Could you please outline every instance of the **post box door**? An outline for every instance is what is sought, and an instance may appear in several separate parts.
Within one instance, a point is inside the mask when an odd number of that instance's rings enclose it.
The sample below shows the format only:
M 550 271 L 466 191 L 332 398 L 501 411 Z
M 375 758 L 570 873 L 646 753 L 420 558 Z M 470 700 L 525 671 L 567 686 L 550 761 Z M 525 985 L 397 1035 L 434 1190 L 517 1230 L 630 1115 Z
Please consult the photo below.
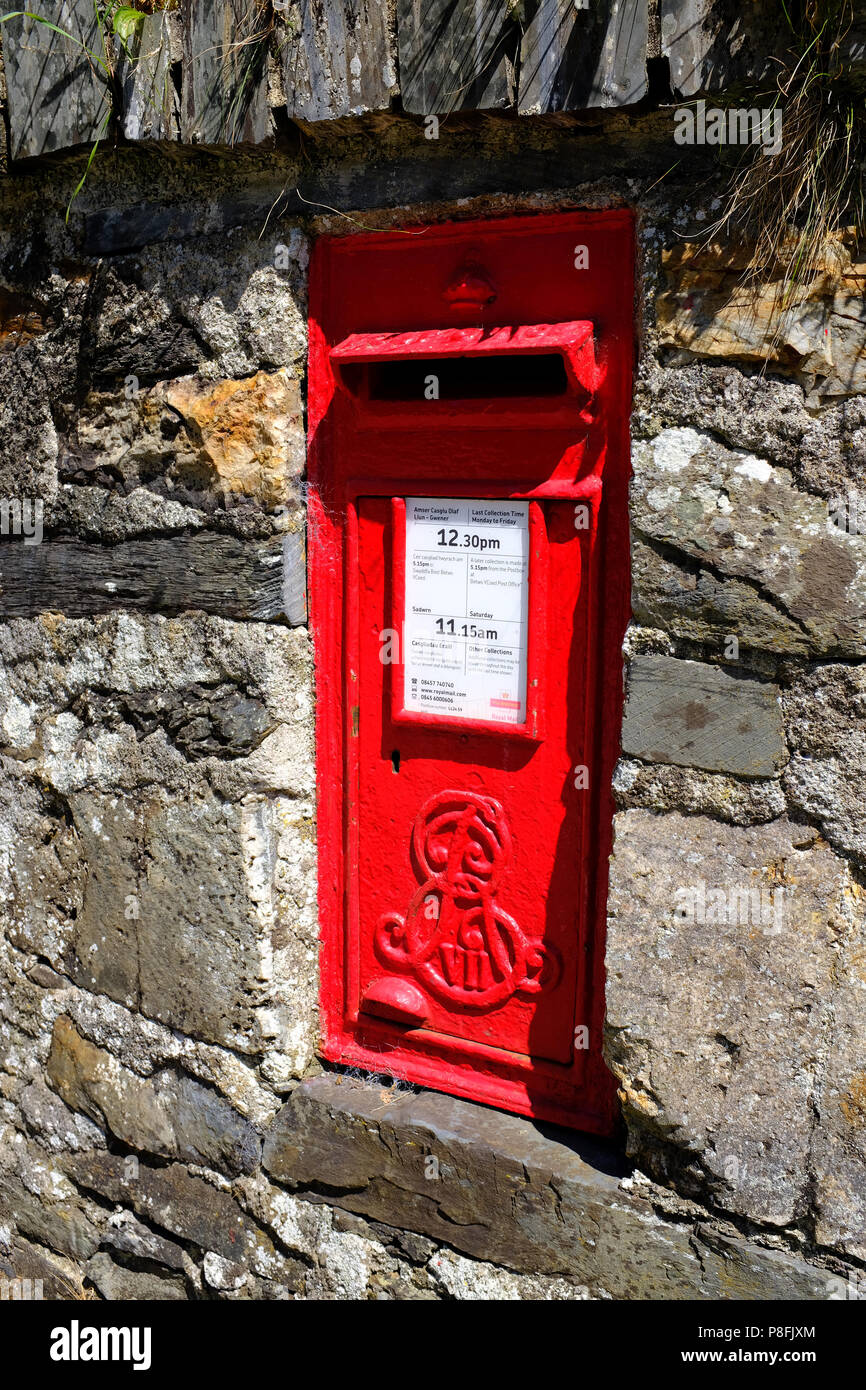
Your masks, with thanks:
M 584 797 L 574 770 L 585 763 L 586 606 L 581 591 L 581 537 L 573 503 L 496 500 L 453 496 L 446 498 L 359 498 L 357 510 L 357 590 L 359 609 L 358 817 L 356 843 L 360 919 L 356 936 L 358 1012 L 486 1049 L 569 1064 L 574 1056 L 575 998 L 581 961 L 581 902 L 574 883 L 584 875 Z

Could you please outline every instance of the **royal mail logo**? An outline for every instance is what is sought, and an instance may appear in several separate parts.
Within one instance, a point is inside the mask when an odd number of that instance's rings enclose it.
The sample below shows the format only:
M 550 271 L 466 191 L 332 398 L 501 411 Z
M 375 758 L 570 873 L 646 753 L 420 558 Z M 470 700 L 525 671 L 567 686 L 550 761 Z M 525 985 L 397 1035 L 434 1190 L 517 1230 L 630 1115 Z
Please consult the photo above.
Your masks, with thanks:
M 527 935 L 496 901 L 496 893 L 512 849 L 511 833 L 500 803 L 469 791 L 448 791 L 436 794 L 423 805 L 413 827 L 414 856 L 426 875 L 410 904 L 405 917 L 389 913 L 381 920 L 376 936 L 376 949 L 382 962 L 414 974 L 433 996 L 448 1003 L 483 1009 L 501 1005 L 514 995 L 531 996 L 555 988 L 559 981 L 563 964 L 555 948 Z

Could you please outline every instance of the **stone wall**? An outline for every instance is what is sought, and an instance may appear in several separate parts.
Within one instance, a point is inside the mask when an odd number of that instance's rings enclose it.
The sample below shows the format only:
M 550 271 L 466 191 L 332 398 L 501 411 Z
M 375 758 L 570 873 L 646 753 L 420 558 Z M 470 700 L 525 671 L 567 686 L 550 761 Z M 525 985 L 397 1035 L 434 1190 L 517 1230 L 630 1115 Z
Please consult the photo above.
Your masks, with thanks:
M 620 1082 L 631 1155 L 654 1177 L 736 1216 L 760 1221 L 862 1261 L 866 1252 L 866 1131 L 864 1127 L 864 957 L 863 682 L 866 531 L 861 515 L 866 447 L 866 403 L 862 397 L 864 253 L 846 247 L 835 282 L 819 281 L 787 325 L 788 338 L 804 333 L 794 370 L 783 371 L 784 351 L 768 352 L 770 370 L 747 371 L 765 302 L 743 321 L 730 297 L 721 309 L 713 257 L 698 263 L 679 249 L 661 255 L 664 288 L 655 303 L 659 359 L 646 352 L 636 391 L 631 502 L 634 622 L 627 641 L 627 704 L 615 790 L 618 802 L 609 915 L 607 1057 Z M 699 266 L 677 285 L 670 266 Z
M 850 518 L 866 506 L 865 253 L 850 237 L 827 274 L 790 308 L 781 340 L 771 319 L 773 267 L 750 303 L 739 294 L 736 251 L 701 252 L 691 205 L 710 206 L 720 187 L 713 152 L 674 147 L 669 109 L 513 119 L 492 113 L 452 117 L 433 141 L 411 116 L 376 114 L 285 128 L 282 145 L 223 152 L 142 144 L 102 149 L 66 220 L 84 157 L 18 167 L 0 183 L 0 497 L 43 504 L 41 545 L 15 534 L 0 540 L 0 912 L 0 1272 L 41 1279 L 51 1298 L 189 1298 L 840 1298 L 860 1296 L 866 1256 L 864 989 L 864 546 Z M 312 658 L 303 598 L 306 273 L 310 244 L 320 234 L 532 210 L 620 205 L 636 209 L 640 289 L 632 494 L 633 596 L 609 921 L 607 1058 L 620 1083 L 626 1143 L 596 1144 L 386 1079 L 323 1073 L 318 1059 Z

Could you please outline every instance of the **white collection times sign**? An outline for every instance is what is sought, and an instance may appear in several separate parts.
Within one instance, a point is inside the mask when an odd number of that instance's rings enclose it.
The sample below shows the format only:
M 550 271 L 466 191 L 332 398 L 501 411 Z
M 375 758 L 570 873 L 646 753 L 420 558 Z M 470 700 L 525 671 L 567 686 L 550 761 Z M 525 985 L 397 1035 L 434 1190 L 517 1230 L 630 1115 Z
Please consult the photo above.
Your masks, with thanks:
M 408 711 L 521 725 L 526 719 L 527 639 L 529 538 L 528 503 L 494 499 L 406 498 L 406 577 L 404 647 L 404 709 Z

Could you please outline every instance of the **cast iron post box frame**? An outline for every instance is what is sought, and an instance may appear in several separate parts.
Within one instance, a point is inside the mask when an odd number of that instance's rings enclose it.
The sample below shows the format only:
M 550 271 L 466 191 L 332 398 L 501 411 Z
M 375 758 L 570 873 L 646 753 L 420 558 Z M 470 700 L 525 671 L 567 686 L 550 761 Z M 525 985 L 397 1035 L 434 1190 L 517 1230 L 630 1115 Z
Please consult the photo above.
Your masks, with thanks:
M 605 900 L 613 807 L 610 789 L 621 720 L 621 641 L 628 618 L 628 427 L 633 349 L 633 222 L 627 211 L 542 214 L 321 239 L 315 247 L 310 277 L 309 418 L 310 446 L 309 541 L 311 621 L 316 657 L 322 1056 L 593 1132 L 609 1133 L 615 1121 L 615 1085 L 601 1058 Z M 528 504 L 529 600 L 525 718 L 518 725 L 405 709 L 402 658 L 378 672 L 370 654 L 384 627 L 402 636 L 407 498 L 518 499 Z M 516 767 L 536 798 L 540 844 L 548 829 L 575 856 L 570 890 L 538 881 L 535 916 L 572 914 L 570 932 L 554 946 L 523 928 L 493 899 L 492 883 L 515 846 L 502 806 L 484 784 L 494 768 Z M 364 761 L 382 762 L 401 730 L 415 740 L 413 764 L 444 770 L 413 824 L 381 825 L 383 801 L 363 796 Z M 429 942 L 418 938 L 421 903 L 434 901 L 444 916 L 463 913 L 462 935 L 447 947 L 473 975 L 474 996 L 436 973 Z M 560 740 L 587 770 L 588 781 L 533 783 L 533 760 L 559 719 Z M 454 362 L 489 393 L 427 399 L 414 393 L 418 368 L 447 372 Z M 417 901 L 404 918 L 379 910 L 406 877 L 411 856 Z M 533 1010 L 542 991 L 561 995 L 555 1030 L 534 1029 Z M 541 389 L 498 393 L 495 373 L 515 370 Z M 470 860 L 444 868 L 458 832 L 469 846 Z M 463 781 L 456 791 L 452 747 L 459 738 Z M 367 897 L 379 902 L 373 925 L 362 925 Z M 525 825 L 523 871 L 532 862 Z M 383 848 L 398 831 L 407 847 Z M 538 1034 L 538 1047 L 515 1042 Z M 456 1009 L 458 1027 L 443 1022 Z

